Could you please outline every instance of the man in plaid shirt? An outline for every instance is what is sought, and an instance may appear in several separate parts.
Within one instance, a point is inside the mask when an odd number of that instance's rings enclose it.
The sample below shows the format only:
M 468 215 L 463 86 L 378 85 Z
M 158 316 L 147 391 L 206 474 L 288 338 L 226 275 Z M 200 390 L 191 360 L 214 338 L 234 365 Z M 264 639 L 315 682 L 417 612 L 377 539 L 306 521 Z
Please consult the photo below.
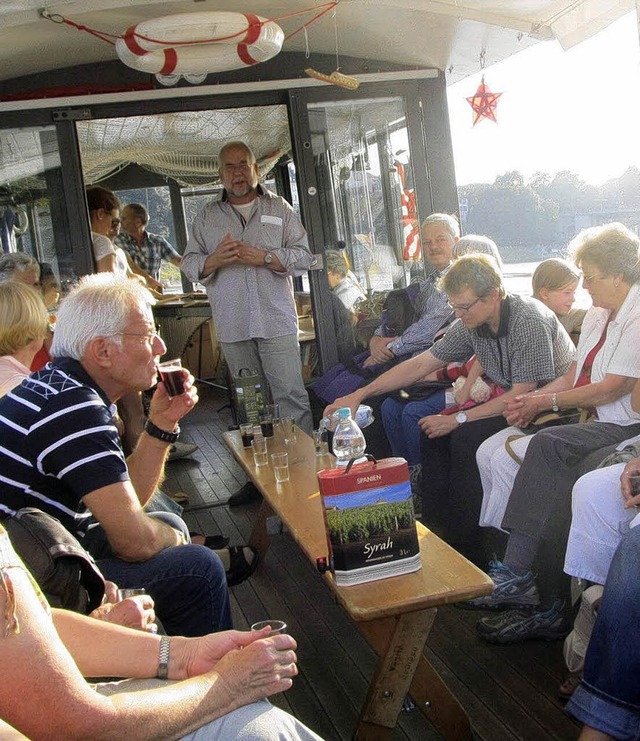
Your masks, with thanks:
M 172 246 L 161 236 L 147 232 L 146 227 L 149 220 L 148 212 L 142 204 L 132 203 L 124 207 L 121 219 L 122 231 L 113 241 L 123 249 L 139 269 L 136 271 L 146 279 L 148 285 L 155 289 L 163 288 L 159 282 L 161 263 L 163 259 L 178 267 L 180 266 L 180 256 Z

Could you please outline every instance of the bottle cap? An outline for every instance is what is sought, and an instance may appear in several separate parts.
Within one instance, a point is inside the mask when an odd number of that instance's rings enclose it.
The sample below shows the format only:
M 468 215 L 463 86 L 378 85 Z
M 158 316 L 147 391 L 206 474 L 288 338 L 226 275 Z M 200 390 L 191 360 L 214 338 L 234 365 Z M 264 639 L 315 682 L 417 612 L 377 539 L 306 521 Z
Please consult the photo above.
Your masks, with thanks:
M 341 419 L 345 419 L 350 417 L 351 416 L 351 412 L 350 408 L 346 407 L 338 409 L 338 418 Z

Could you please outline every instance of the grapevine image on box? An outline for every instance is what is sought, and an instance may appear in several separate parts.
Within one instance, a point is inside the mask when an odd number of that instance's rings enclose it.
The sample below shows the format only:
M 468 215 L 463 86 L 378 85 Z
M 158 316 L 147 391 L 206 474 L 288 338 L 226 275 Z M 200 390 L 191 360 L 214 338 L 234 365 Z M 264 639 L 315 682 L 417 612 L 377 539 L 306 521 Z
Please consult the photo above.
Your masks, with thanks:
M 346 494 L 323 497 L 335 570 L 346 570 L 364 567 L 414 556 L 417 552 L 416 534 L 410 486 L 407 482 Z

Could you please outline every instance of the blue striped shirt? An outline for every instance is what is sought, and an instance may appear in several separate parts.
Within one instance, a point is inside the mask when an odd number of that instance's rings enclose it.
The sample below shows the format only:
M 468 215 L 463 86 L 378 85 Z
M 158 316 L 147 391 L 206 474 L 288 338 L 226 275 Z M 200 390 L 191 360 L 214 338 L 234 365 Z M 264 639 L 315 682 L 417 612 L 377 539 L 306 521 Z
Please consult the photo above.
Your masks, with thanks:
M 0 516 L 7 516 L 24 507 L 36 507 L 59 519 L 67 529 L 82 539 L 91 515 L 81 500 L 84 496 L 102 487 L 130 479 L 117 431 L 113 422 L 114 408 L 102 390 L 91 378 L 77 361 L 61 357 L 32 374 L 0 400 Z

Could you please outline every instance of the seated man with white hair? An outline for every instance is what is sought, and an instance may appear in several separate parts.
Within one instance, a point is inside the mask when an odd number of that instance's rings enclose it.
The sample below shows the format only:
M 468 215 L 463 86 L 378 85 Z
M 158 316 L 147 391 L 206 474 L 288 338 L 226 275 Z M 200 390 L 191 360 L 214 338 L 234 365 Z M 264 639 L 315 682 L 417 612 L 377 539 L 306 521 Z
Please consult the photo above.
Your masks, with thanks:
M 125 460 L 113 417 L 116 401 L 125 393 L 145 390 L 155 385 L 158 358 L 167 350 L 155 330 L 151 306 L 154 298 L 136 281 L 116 280 L 111 273 L 87 277 L 65 298 L 60 307 L 52 352 L 55 360 L 27 378 L 0 401 L 0 471 L 0 516 L 10 517 L 23 507 L 36 507 L 57 518 L 96 557 L 103 575 L 124 588 L 144 587 L 155 601 L 157 613 L 168 633 L 196 636 L 232 627 L 224 564 L 214 552 L 203 546 L 190 544 L 187 528 L 180 519 L 167 513 L 148 515 L 143 509 L 158 487 L 169 448 L 179 435 L 179 422 L 199 400 L 191 376 L 184 370 L 185 393 L 170 398 L 163 383 L 159 383 L 151 402 L 148 422 L 133 453 Z

